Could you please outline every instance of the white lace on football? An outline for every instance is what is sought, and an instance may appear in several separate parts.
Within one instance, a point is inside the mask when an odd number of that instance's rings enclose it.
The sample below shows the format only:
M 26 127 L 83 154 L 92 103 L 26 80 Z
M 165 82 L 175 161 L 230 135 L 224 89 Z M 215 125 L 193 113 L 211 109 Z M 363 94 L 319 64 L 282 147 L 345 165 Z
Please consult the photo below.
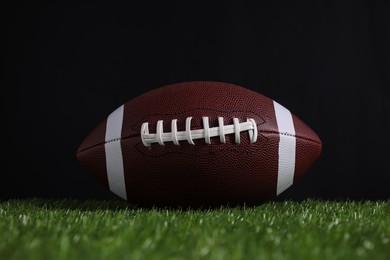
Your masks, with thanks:
M 150 147 L 152 143 L 156 143 L 163 145 L 167 142 L 172 142 L 176 145 L 180 145 L 179 141 L 186 141 L 195 146 L 194 139 L 204 139 L 207 144 L 211 144 L 211 137 L 219 137 L 221 143 L 226 143 L 225 135 L 231 134 L 235 134 L 235 143 L 240 145 L 240 133 L 248 130 L 250 143 L 256 143 L 258 134 L 257 125 L 254 119 L 248 117 L 247 121 L 240 123 L 238 118 L 233 118 L 233 124 L 228 125 L 224 125 L 224 121 L 223 117 L 218 117 L 218 127 L 209 127 L 209 117 L 202 117 L 203 125 L 203 129 L 191 130 L 191 123 L 192 117 L 186 118 L 185 131 L 177 131 L 177 119 L 173 119 L 171 122 L 171 132 L 163 132 L 163 120 L 158 120 L 156 128 L 156 134 L 149 133 L 149 123 L 147 122 L 143 123 L 141 127 L 141 136 L 142 142 L 146 147 Z

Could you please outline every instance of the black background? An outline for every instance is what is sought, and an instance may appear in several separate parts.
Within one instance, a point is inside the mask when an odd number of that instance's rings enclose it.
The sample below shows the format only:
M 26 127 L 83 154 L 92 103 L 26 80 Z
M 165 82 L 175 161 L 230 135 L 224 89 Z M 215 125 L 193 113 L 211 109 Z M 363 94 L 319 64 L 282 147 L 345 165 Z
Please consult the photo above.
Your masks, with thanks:
M 3 25 L 2 42 L 3 63 L 1 92 L 3 141 L 0 199 L 33 197 L 56 198 L 85 198 L 102 199 L 115 197 L 78 165 L 74 152 L 88 133 L 113 110 L 128 100 L 149 90 L 172 83 L 197 80 L 223 81 L 253 89 L 277 101 L 292 111 L 318 133 L 323 143 L 323 153 L 300 182 L 285 192 L 279 199 L 321 198 L 326 199 L 390 199 L 390 94 L 390 4 L 384 1 L 288 1 L 270 1 L 266 4 L 249 5 L 244 3 L 202 4 L 175 4 L 159 3 L 129 4 L 125 6 L 108 6 L 104 4 L 87 4 L 74 7 L 54 5 L 38 6 L 25 5 L 2 8 Z

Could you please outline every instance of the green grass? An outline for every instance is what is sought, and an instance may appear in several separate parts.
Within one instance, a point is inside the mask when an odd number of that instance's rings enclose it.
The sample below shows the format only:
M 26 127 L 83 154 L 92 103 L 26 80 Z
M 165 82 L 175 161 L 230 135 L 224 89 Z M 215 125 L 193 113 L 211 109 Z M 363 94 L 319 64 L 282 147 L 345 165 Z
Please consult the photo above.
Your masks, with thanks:
M 37 200 L 13 200 L 0 202 L 0 259 L 171 259 L 316 259 L 390 259 L 390 201 L 372 202 L 336 202 L 308 200 L 300 203 L 294 202 L 273 202 L 256 207 L 224 208 L 209 210 L 192 210 L 136 209 L 121 201 L 59 201 Z

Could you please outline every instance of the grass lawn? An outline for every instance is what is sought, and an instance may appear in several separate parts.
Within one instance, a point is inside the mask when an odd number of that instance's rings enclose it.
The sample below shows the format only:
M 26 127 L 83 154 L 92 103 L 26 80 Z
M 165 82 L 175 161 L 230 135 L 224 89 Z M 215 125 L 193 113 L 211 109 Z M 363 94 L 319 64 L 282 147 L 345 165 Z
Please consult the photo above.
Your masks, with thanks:
M 31 199 L 23 200 L 0 201 L 0 259 L 166 259 L 311 259 L 390 259 L 390 201 L 370 202 L 335 202 L 308 200 L 300 203 L 294 202 L 272 202 L 256 207 L 223 208 L 210 210 L 191 210 L 141 209 L 133 208 L 123 201 L 63 201 Z

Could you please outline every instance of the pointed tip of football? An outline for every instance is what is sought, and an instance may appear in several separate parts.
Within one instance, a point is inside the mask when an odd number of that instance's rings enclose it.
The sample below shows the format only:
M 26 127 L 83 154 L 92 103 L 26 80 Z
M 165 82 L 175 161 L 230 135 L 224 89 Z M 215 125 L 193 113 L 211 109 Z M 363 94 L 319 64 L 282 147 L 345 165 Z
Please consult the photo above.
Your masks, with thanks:
M 302 121 L 294 115 L 293 115 L 296 132 L 296 138 L 297 136 L 296 143 L 296 171 L 294 179 L 299 179 L 320 156 L 322 152 L 322 142 L 318 135 L 308 126 Z
M 106 160 L 104 146 L 105 140 L 105 136 L 106 120 L 103 120 L 82 142 L 78 148 L 76 153 L 76 157 L 79 162 L 82 166 L 85 169 L 95 177 L 97 178 L 97 180 L 105 186 L 108 187 L 108 183 L 106 171 Z
M 103 145 L 105 141 L 106 124 L 106 120 L 105 118 L 98 126 L 92 130 L 89 134 L 82 142 L 78 148 L 76 154 L 80 154 L 79 153 L 92 148 L 96 146 Z

